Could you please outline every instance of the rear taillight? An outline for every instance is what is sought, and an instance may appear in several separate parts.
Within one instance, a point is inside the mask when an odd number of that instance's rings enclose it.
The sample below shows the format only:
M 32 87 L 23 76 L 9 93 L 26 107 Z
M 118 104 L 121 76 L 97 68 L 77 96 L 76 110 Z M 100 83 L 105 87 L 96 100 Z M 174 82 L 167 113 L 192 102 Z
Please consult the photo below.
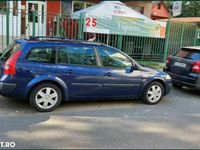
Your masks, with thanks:
M 199 73 L 200 73 L 200 61 L 196 61 L 195 63 L 194 61 L 192 68 L 192 72 Z
M 19 57 L 21 53 L 21 51 L 17 51 L 12 55 L 11 56 L 5 63 L 4 68 L 4 74 L 9 75 L 15 75 L 16 73 L 16 64 L 17 60 Z
M 170 57 L 167 57 L 166 62 L 167 65 L 171 64 L 170 63 Z

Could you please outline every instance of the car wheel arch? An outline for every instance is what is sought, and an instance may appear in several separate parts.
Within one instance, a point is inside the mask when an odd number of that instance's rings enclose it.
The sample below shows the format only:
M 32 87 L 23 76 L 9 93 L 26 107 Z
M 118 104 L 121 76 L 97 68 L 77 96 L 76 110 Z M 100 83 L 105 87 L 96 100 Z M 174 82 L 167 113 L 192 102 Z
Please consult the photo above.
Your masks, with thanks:
M 163 86 L 164 94 L 165 95 L 166 88 L 165 83 L 162 79 L 154 79 L 150 81 L 145 84 L 143 89 L 142 92 L 143 94 L 147 86 L 153 82 L 158 82 Z
M 27 88 L 28 90 L 27 98 L 28 98 L 30 94 L 34 87 L 35 87 L 41 84 L 46 83 L 50 83 L 54 84 L 60 89 L 62 93 L 63 101 L 68 101 L 69 97 L 69 92 L 68 87 L 63 81 L 59 81 L 59 82 L 54 80 L 48 79 L 44 79 L 46 80 L 43 80 L 29 84 Z

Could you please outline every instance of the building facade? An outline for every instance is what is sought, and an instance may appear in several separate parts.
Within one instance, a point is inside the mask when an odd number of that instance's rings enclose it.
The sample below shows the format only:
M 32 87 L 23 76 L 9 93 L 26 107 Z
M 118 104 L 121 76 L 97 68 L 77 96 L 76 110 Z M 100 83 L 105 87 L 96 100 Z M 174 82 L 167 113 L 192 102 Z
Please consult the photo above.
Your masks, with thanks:
M 95 0 L 77 1 L 67 0 L 69 1 L 64 0 L 50 1 L 43 0 L 37 1 L 32 1 L 24 0 L 20 1 L 16 0 L 9 1 L 0 1 L 0 13 L 1 15 L 0 20 L 0 24 L 2 24 L 0 31 L 0 35 L 7 35 L 7 27 L 10 30 L 9 35 L 15 37 L 20 36 L 24 36 L 33 35 L 33 31 L 37 36 L 41 35 L 42 36 L 46 35 L 48 36 L 55 35 L 56 26 L 57 20 L 57 16 L 68 16 L 77 11 L 81 10 L 101 2 L 101 0 Z M 155 19 L 165 19 L 169 17 L 169 13 L 166 7 L 163 2 L 156 2 L 152 3 L 152 1 L 125 1 L 125 0 L 121 2 L 124 2 L 128 6 L 138 12 L 150 18 Z M 9 18 L 9 26 L 6 25 L 6 19 Z M 9 14 L 7 14 L 7 8 L 9 8 Z M 34 32 L 33 30 L 34 25 Z
M 152 6 L 152 10 L 151 17 L 153 20 L 164 19 L 168 19 L 170 17 L 170 13 L 167 7 L 164 3 L 163 1 L 157 1 L 153 3 Z

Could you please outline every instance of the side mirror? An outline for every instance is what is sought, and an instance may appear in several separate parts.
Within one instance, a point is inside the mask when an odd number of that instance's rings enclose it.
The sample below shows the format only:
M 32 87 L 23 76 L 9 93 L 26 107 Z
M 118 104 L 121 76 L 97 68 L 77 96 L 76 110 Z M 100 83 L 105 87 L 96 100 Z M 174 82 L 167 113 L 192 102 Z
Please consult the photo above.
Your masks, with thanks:
M 125 70 L 126 70 L 126 73 L 130 73 L 133 72 L 133 67 L 131 66 L 127 66 Z
M 132 67 L 133 69 L 134 70 L 139 70 L 139 66 L 136 64 Z

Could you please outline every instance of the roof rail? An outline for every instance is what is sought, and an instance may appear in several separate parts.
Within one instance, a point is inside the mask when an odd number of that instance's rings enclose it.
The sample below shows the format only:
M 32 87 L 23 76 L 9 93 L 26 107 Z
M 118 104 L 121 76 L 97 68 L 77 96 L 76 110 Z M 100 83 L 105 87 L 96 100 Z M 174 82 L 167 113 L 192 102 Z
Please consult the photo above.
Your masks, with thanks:
M 48 36 L 29 36 L 29 37 L 25 39 L 30 40 L 42 41 L 49 40 L 54 40 L 58 41 L 59 40 L 64 41 L 68 42 L 66 41 L 71 42 L 77 42 L 78 43 L 79 42 L 85 44 L 89 44 L 102 45 L 106 45 L 100 42 L 92 41 L 83 40 L 71 39 L 70 39 L 63 37 Z
M 52 39 L 59 40 L 59 39 L 62 40 L 70 40 L 64 37 L 57 37 L 53 36 L 55 37 L 51 36 L 30 36 L 26 39 L 31 40 L 48 40 L 49 39 L 54 40 Z

